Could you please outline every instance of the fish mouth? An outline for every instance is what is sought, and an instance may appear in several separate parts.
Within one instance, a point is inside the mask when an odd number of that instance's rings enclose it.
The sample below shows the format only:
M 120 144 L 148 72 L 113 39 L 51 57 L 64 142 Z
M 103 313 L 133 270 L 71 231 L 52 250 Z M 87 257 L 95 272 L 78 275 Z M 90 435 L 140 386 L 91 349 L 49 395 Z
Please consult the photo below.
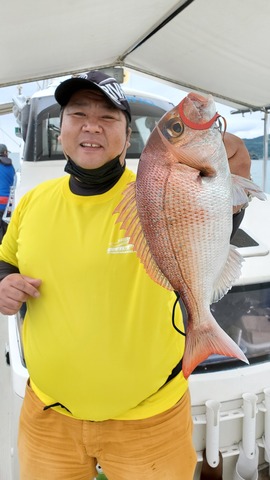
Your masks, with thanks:
M 183 123 L 190 128 L 194 129 L 195 130 L 205 130 L 210 128 L 216 121 L 221 115 L 217 112 L 215 114 L 211 119 L 206 122 L 202 123 L 199 123 L 193 122 L 187 117 L 186 116 L 184 112 L 184 103 L 186 99 L 183 99 L 180 103 L 178 108 L 179 110 L 179 115 Z M 195 95 L 194 93 L 194 96 L 196 100 L 202 98 L 204 99 L 204 104 L 207 104 L 207 99 L 204 98 L 206 97 L 202 97 L 199 95 Z M 193 98 L 190 99 L 193 100 Z
M 207 105 L 208 101 L 208 98 L 196 92 L 191 92 L 188 94 L 188 98 L 193 101 L 199 101 L 201 104 L 206 105 Z

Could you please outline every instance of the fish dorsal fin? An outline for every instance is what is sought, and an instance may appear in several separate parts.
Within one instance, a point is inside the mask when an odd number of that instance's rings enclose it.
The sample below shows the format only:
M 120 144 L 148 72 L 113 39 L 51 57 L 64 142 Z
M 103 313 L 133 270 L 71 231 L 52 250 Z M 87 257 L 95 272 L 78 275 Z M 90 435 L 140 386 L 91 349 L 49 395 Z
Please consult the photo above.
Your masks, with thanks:
M 223 270 L 215 286 L 212 297 L 211 303 L 217 302 L 229 291 L 233 284 L 239 277 L 241 273 L 241 267 L 244 260 L 240 253 L 239 253 L 235 247 L 231 245 L 227 261 Z
M 138 257 L 144 266 L 147 273 L 156 283 L 169 290 L 173 290 L 173 288 L 167 279 L 160 270 L 152 256 L 142 228 L 137 209 L 136 198 L 136 182 L 134 181 L 129 184 L 127 188 L 123 193 L 123 198 L 113 213 L 118 214 L 117 224 L 119 222 L 129 238 L 130 238 L 129 242 L 134 245 L 134 249 Z

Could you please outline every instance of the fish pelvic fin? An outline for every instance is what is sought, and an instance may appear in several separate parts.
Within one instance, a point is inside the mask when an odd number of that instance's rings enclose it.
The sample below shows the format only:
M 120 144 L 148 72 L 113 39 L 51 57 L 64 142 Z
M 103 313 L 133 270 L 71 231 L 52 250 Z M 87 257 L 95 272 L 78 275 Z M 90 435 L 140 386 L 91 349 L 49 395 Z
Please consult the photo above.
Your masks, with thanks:
M 248 203 L 254 196 L 261 200 L 266 200 L 266 196 L 259 186 L 252 181 L 243 177 L 231 173 L 232 184 L 233 188 L 233 204 L 234 206 Z
M 182 365 L 183 376 L 187 379 L 194 369 L 202 362 L 208 358 L 211 354 L 218 354 L 224 356 L 236 358 L 248 364 L 250 363 L 241 349 L 223 329 L 219 325 L 214 319 L 211 313 L 209 311 L 210 318 L 204 322 L 203 322 L 197 327 L 192 329 L 188 329 L 186 339 L 185 350 Z
M 170 283 L 161 271 L 152 256 L 149 246 L 145 237 L 137 210 L 136 197 L 136 181 L 130 183 L 123 193 L 123 198 L 116 208 L 113 213 L 118 215 L 116 222 L 121 224 L 121 228 L 125 230 L 126 234 L 129 238 L 129 242 L 134 245 L 134 250 L 150 278 L 163 287 L 169 290 L 174 290 Z
M 214 303 L 219 301 L 231 288 L 234 282 L 240 277 L 242 264 L 244 261 L 244 259 L 238 251 L 235 246 L 231 245 L 230 246 L 229 254 L 224 268 L 220 276 L 215 284 L 210 303 Z

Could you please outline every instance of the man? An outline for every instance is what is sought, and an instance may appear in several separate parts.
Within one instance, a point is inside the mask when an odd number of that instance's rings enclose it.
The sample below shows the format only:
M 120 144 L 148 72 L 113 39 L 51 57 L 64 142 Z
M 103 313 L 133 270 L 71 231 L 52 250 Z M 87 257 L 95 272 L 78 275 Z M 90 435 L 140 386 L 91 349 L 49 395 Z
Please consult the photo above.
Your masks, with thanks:
M 27 306 L 23 335 L 25 358 L 30 377 L 20 418 L 19 449 L 21 480 L 88 480 L 95 477 L 97 461 L 109 480 L 192 480 L 196 463 L 196 454 L 192 445 L 192 424 L 188 384 L 181 371 L 181 360 L 184 348 L 184 338 L 172 327 L 172 316 L 175 308 L 174 321 L 180 330 L 184 328 L 180 309 L 174 294 L 160 287 L 148 277 L 113 214 L 122 197 L 122 192 L 134 178 L 134 174 L 125 168 L 125 158 L 130 136 L 130 107 L 117 81 L 100 72 L 93 71 L 80 78 L 67 79 L 56 89 L 55 96 L 61 107 L 61 143 L 67 159 L 66 171 L 71 175 L 43 183 L 28 193 L 23 198 L 14 213 L 0 252 L 0 311 L 7 315 L 16 313 L 25 301 Z
M 8 202 L 10 191 L 10 189 L 14 182 L 15 170 L 12 164 L 12 160 L 8 156 L 8 151 L 6 145 L 0 143 L 0 243 L 3 237 L 6 232 L 7 228 L 7 223 L 2 220 L 2 218 Z

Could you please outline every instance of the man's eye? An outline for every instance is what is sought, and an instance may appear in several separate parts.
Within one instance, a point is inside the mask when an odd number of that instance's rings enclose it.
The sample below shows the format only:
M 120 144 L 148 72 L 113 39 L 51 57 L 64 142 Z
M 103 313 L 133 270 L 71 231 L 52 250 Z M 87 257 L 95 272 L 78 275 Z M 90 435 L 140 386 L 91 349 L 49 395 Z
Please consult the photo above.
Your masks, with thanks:
M 115 116 L 111 114 L 105 114 L 101 117 L 104 119 L 109 120 L 115 120 Z
M 86 115 L 81 111 L 74 111 L 76 110 L 68 112 L 68 115 L 71 116 L 79 117 L 83 117 Z

